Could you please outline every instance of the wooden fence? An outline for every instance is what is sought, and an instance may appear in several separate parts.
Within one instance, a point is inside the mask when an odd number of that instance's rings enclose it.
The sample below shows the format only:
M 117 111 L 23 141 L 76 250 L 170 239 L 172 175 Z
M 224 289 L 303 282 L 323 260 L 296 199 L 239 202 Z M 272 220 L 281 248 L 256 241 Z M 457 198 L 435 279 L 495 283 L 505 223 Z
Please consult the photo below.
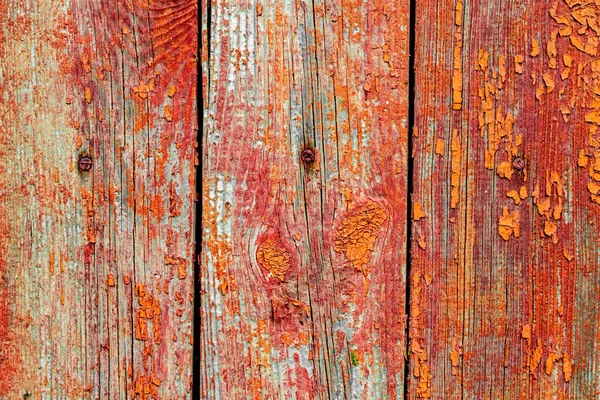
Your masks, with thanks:
M 0 3 L 0 399 L 600 399 L 600 53 L 600 0 L 200 0 L 5 0 Z

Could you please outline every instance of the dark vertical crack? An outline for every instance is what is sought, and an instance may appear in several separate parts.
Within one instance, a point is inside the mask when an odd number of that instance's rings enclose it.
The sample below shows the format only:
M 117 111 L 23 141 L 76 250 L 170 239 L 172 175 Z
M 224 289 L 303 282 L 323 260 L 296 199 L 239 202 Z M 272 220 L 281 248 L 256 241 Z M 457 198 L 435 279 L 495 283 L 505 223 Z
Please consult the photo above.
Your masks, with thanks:
M 413 131 L 415 124 L 415 59 L 416 37 L 416 10 L 417 0 L 410 0 L 409 35 L 409 66 L 408 89 L 408 120 L 407 155 L 407 192 L 406 215 L 406 260 L 405 283 L 405 313 L 406 317 L 405 336 L 405 349 L 406 353 L 404 371 L 404 399 L 409 398 L 410 354 L 410 329 L 411 275 L 412 251 L 411 247 L 412 239 L 412 209 L 413 207 L 412 196 L 414 189 L 414 170 L 413 147 Z
M 195 182 L 196 201 L 195 208 L 195 241 L 193 282 L 194 288 L 193 335 L 192 399 L 197 400 L 201 399 L 201 303 L 201 270 L 200 257 L 202 249 L 203 202 L 202 187 L 204 155 L 203 148 L 204 104 L 204 93 L 202 88 L 204 73 L 202 66 L 202 36 L 203 28 L 202 23 L 205 11 L 206 15 L 207 43 L 207 54 L 210 59 L 211 0 L 207 0 L 206 9 L 203 8 L 201 1 L 197 16 L 196 93 L 196 113 L 197 157 L 198 161 L 195 170 L 196 175 Z

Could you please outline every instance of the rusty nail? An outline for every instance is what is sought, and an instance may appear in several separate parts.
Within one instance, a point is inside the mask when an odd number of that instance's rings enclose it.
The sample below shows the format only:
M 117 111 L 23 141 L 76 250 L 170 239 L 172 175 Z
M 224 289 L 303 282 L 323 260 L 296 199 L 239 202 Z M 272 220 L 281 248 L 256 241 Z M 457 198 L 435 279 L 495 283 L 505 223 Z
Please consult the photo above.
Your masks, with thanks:
M 523 170 L 525 166 L 525 161 L 523 158 L 519 157 L 515 157 L 512 162 L 513 167 L 517 170 Z
M 81 171 L 87 171 L 91 170 L 92 166 L 92 161 L 91 157 L 90 157 L 86 155 L 80 157 L 78 162 L 78 166 Z
M 307 148 L 303 150 L 301 154 L 301 158 L 304 163 L 309 164 L 313 163 L 315 160 L 315 154 L 314 150 L 310 148 Z

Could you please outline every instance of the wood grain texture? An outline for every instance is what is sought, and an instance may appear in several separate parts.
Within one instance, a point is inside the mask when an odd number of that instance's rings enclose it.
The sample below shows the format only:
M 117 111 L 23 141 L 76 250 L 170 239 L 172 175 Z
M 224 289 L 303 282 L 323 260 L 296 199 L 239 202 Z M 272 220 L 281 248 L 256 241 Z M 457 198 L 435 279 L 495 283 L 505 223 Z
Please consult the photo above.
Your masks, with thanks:
M 192 279 L 196 119 L 195 86 L 197 39 L 197 6 L 190 0 L 108 1 L 60 0 L 11 0 L 0 3 L 0 168 L 1 178 L 0 267 L 0 397 L 9 399 L 108 398 L 187 398 L 191 397 L 192 357 L 193 283 Z M 78 158 L 84 155 L 92 157 L 94 167 L 86 173 L 78 169 Z
M 411 357 L 410 398 L 521 399 L 574 398 L 598 398 L 599 274 L 598 243 L 600 159 L 597 129 L 600 122 L 598 90 L 600 66 L 598 55 L 600 2 L 587 0 L 527 1 L 516 2 L 453 0 L 417 0 L 416 43 L 416 115 L 414 137 L 415 156 L 410 339 Z
M 204 71 L 203 216 L 200 397 L 213 399 L 278 399 L 402 398 L 404 394 L 407 162 L 408 56 L 409 22 L 408 1 L 216 1 L 209 2 L 203 18 L 206 47 L 202 50 Z

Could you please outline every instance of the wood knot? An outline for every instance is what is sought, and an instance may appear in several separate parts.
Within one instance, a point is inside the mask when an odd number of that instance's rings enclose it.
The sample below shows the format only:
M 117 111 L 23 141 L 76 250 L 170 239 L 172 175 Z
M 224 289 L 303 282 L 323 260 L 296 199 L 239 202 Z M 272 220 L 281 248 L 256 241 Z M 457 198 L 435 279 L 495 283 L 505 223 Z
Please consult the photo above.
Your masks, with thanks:
M 268 238 L 259 245 L 256 255 L 259 265 L 267 271 L 275 278 L 280 281 L 284 280 L 287 273 L 291 267 L 291 257 L 290 253 L 279 240 Z
M 352 265 L 356 269 L 367 275 L 367 265 L 375 248 L 375 244 L 383 223 L 388 219 L 388 214 L 385 208 L 374 202 L 370 202 L 357 208 L 342 220 L 336 231 L 334 239 L 334 250 L 344 254 L 346 258 Z

